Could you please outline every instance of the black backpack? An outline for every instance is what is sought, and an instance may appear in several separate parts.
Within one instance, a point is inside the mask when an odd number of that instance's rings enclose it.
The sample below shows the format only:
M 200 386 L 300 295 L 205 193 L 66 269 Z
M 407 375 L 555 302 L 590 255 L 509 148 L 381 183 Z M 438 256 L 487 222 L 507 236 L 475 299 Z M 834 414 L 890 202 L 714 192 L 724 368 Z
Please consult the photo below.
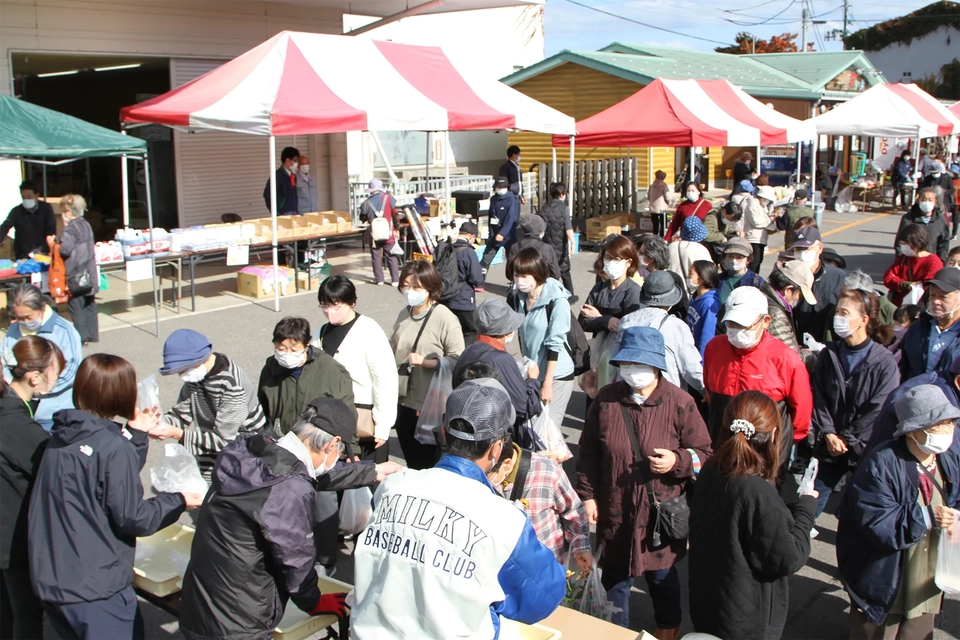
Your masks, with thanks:
M 462 249 L 469 249 L 469 247 L 454 247 L 450 240 L 438 243 L 433 255 L 433 264 L 440 276 L 442 284 L 441 289 L 440 302 L 448 301 L 458 293 L 462 286 L 459 269 L 456 257 L 457 252 Z

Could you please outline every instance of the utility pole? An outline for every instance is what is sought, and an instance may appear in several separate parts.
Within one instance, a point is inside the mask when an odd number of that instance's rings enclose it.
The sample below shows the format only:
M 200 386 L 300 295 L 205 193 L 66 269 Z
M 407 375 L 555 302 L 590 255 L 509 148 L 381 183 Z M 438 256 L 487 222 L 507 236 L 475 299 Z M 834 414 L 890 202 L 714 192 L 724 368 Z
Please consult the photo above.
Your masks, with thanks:
M 807 36 L 808 12 L 805 4 L 802 10 L 802 24 L 801 41 L 801 45 L 799 49 L 800 52 L 805 52 L 807 48 Z
M 846 46 L 845 43 L 845 39 L 848 34 L 849 3 L 849 0 L 843 0 L 843 19 L 842 40 L 841 38 L 842 47 L 845 51 Z

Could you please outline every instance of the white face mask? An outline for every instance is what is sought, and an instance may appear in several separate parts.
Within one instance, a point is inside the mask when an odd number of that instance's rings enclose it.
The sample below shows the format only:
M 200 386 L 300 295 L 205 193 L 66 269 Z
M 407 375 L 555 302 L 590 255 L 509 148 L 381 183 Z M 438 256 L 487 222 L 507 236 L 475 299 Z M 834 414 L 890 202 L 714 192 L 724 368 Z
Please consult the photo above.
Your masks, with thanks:
M 631 388 L 636 389 L 645 389 L 655 380 L 657 375 L 655 369 L 649 365 L 637 364 L 629 364 L 620 366 L 620 375 Z
M 698 191 L 693 190 L 686 192 L 686 196 L 689 201 L 693 202 L 697 201 L 700 197 L 700 193 Z
M 907 257 L 912 257 L 916 255 L 916 253 L 910 245 L 901 243 L 899 245 L 899 249 L 901 254 Z
M 699 288 L 699 283 L 694 281 L 693 279 L 688 278 L 686 281 L 688 291 L 695 291 Z
M 408 306 L 413 307 L 419 306 L 425 303 L 428 297 L 428 293 L 424 290 L 419 290 L 407 289 L 402 292 L 406 299 Z
M 618 260 L 606 259 L 604 261 L 603 272 L 612 280 L 616 280 L 623 276 L 627 272 L 628 261 L 624 260 Z
M 516 333 L 517 332 L 514 332 L 505 337 L 504 342 L 505 345 L 510 344 L 514 341 Z
M 181 373 L 180 376 L 182 381 L 186 383 L 198 383 L 202 381 L 207 374 L 205 363 L 194 368 Z
M 275 351 L 274 357 L 281 366 L 288 369 L 293 369 L 298 367 L 305 361 L 306 351 L 286 352 Z
M 934 210 L 935 206 L 935 202 L 923 201 L 917 204 L 921 212 L 926 213 L 930 213 Z
M 808 250 L 800 251 L 795 253 L 795 257 L 808 266 L 812 266 L 816 263 L 817 257 L 816 251 L 813 248 Z
M 739 273 L 745 270 L 747 266 L 747 260 L 744 258 L 740 259 L 725 259 L 724 264 L 725 270 L 730 273 Z
M 735 348 L 745 350 L 750 349 L 758 344 L 763 332 L 749 329 L 736 329 L 728 326 L 726 333 L 730 343 Z
M 839 337 L 843 339 L 848 337 L 854 333 L 854 331 L 850 326 L 850 322 L 848 317 L 839 316 L 835 316 L 833 320 L 833 332 Z
M 953 433 L 947 434 L 932 434 L 924 431 L 925 438 L 925 442 L 922 443 L 914 437 L 914 440 L 918 447 L 927 454 L 938 455 L 945 453 L 950 447 L 953 441 Z
M 19 321 L 21 328 L 31 332 L 36 332 L 42 327 L 43 321 L 43 316 L 41 316 L 32 320 L 27 320 Z
M 292 173 L 296 173 L 298 169 L 299 164 L 295 162 L 290 168 L 290 172 Z
M 508 192 L 508 188 L 499 188 L 494 191 L 498 195 L 504 195 Z
M 515 284 L 518 290 L 522 293 L 529 293 L 535 290 L 537 286 L 536 281 L 533 276 L 520 276 L 515 278 Z
M 34 209 L 37 205 L 37 199 L 23 199 L 22 204 L 27 209 Z
M 309 166 L 310 165 L 307 164 L 303 165 L 299 165 L 299 170 L 301 174 L 308 175 L 309 173 Z

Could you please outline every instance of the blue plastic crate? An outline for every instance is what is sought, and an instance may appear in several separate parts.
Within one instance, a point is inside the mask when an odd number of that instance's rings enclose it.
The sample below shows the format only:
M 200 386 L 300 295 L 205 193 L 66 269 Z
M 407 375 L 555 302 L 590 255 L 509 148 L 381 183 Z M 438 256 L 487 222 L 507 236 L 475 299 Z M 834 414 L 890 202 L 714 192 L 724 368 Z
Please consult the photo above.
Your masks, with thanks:
M 504 251 L 502 247 L 497 252 L 490 266 L 504 263 Z M 478 260 L 482 260 L 485 249 L 485 245 L 481 245 L 476 248 L 476 253 Z

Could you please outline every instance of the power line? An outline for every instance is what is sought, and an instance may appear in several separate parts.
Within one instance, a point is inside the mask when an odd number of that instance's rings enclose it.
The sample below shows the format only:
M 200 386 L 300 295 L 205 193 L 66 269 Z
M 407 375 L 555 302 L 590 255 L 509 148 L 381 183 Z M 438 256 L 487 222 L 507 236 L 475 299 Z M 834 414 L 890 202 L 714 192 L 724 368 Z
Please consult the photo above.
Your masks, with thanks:
M 609 16 L 630 22 L 638 25 L 679 36 L 719 45 L 728 46 L 732 43 L 718 41 L 680 32 L 643 22 L 619 15 L 573 0 L 564 0 L 568 3 Z
M 749 7 L 745 7 L 738 9 L 728 10 L 724 10 L 723 13 L 737 13 L 754 9 L 769 5 L 781 0 L 769 0 L 760 4 Z
M 770 17 L 755 23 L 742 23 L 726 18 L 724 19 L 728 22 L 742 26 L 758 26 L 767 24 L 774 20 L 785 13 L 795 4 L 797 0 L 791 0 L 784 9 Z

